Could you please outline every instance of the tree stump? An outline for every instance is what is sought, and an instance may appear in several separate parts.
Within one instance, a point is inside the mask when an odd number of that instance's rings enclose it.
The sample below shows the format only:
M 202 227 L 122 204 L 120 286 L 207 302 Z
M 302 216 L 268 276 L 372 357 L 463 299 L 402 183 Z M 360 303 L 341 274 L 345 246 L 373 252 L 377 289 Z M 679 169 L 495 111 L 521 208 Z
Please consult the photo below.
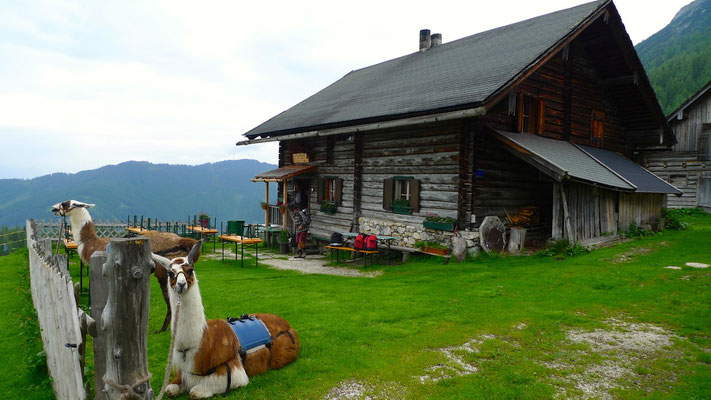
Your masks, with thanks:
M 523 249 L 527 231 L 525 228 L 519 227 L 512 227 L 510 231 L 509 238 L 508 246 L 507 251 L 514 253 L 519 253 Z
M 102 318 L 102 329 L 106 339 L 106 371 L 103 378 L 105 392 L 108 399 L 120 399 L 122 392 L 117 386 L 131 386 L 133 392 L 143 399 L 153 399 L 154 395 L 148 379 L 150 377 L 147 366 L 147 334 L 150 297 L 150 274 L 153 263 L 151 256 L 149 239 L 139 237 L 126 239 L 112 239 L 108 251 L 108 258 L 103 267 L 103 273 L 108 285 L 108 295 Z

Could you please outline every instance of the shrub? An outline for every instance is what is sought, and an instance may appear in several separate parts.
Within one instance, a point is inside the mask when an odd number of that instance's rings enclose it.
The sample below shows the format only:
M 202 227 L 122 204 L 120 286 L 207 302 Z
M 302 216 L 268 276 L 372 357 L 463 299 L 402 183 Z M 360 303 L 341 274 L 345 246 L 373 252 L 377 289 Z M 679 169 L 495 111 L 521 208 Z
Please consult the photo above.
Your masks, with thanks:
M 426 217 L 425 216 L 425 221 L 432 222 L 441 223 L 454 224 L 458 221 L 455 218 L 451 217 L 444 217 L 434 213 L 425 213 Z
M 590 249 L 577 243 L 577 242 L 570 246 L 567 239 L 562 239 L 549 243 L 546 248 L 538 252 L 539 256 L 553 257 L 560 256 L 568 256 L 570 257 L 586 253 L 590 251 Z

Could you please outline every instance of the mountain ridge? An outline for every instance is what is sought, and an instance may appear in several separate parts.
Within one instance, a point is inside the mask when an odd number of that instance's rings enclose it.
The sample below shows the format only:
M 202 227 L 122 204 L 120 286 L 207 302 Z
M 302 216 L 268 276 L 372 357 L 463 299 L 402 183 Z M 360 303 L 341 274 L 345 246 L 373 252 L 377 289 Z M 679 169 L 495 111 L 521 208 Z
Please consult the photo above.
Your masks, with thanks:
M 252 160 L 227 160 L 193 166 L 188 165 L 154 164 L 143 161 L 130 161 L 75 173 L 54 173 L 30 179 L 0 179 L 0 226 L 22 225 L 27 218 L 44 219 L 55 218 L 49 210 L 51 205 L 69 199 L 73 199 L 97 204 L 90 212 L 94 219 L 125 220 L 130 214 L 165 220 L 185 220 L 190 216 L 204 212 L 220 221 L 231 219 L 241 219 L 250 222 L 262 222 L 264 214 L 258 203 L 264 200 L 264 188 L 250 181 L 257 173 L 276 168 L 275 165 Z
M 711 80 L 711 4 L 711 0 L 696 0 L 680 9 L 669 24 L 653 35 L 641 42 L 635 47 L 655 91 L 659 102 L 665 114 L 669 114 L 699 89 Z

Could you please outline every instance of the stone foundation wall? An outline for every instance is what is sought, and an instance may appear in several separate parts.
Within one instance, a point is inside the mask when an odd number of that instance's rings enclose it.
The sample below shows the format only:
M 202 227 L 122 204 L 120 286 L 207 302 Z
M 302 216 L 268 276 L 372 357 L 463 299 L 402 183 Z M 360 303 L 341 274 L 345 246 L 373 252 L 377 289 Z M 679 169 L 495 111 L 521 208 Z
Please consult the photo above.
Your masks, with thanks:
M 451 247 L 452 232 L 424 228 L 422 224 L 412 224 L 381 219 L 362 217 L 359 220 L 360 232 L 367 234 L 374 234 L 380 236 L 393 236 L 399 239 L 391 244 L 395 245 L 414 248 L 417 241 L 432 241 L 437 242 L 447 247 Z M 458 231 L 467 242 L 468 252 L 473 255 L 479 252 L 479 231 Z

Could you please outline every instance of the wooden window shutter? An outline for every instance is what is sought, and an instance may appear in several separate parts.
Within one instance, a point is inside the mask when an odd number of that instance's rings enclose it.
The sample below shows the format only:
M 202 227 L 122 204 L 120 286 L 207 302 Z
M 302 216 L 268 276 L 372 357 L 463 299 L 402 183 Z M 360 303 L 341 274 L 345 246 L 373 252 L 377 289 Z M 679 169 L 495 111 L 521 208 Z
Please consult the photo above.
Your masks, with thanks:
M 325 188 L 324 189 L 325 184 L 325 180 L 324 178 L 320 178 L 318 179 L 317 190 L 317 203 L 321 203 L 323 201 Z
M 545 126 L 545 103 L 543 99 L 539 99 L 538 104 L 537 122 L 536 131 L 537 134 L 541 134 L 544 132 Z
M 341 205 L 342 199 L 342 197 L 343 179 L 339 178 L 335 178 L 335 198 L 334 200 L 337 205 Z
M 419 212 L 420 206 L 420 181 L 416 179 L 412 179 L 410 182 L 410 188 L 411 192 L 410 199 L 410 206 L 413 212 Z
M 383 179 L 383 209 L 387 210 L 391 210 L 391 206 L 393 198 L 393 178 Z

